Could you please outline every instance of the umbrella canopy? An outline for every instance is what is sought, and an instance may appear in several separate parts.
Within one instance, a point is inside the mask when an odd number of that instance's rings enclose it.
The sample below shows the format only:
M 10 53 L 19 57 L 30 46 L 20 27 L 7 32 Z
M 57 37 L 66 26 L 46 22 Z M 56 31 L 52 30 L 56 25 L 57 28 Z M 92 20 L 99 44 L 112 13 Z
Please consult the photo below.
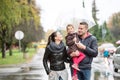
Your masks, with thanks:
M 116 43 L 116 44 L 120 44 L 120 40 L 119 39 Z
M 78 20 L 80 24 L 80 22 L 84 22 L 88 23 L 89 29 L 93 27 L 95 25 L 96 25 L 94 20 L 92 16 L 92 13 L 91 13 L 87 11 L 86 10 L 83 6 L 81 9 L 81 12 L 75 14 L 79 14 L 79 15 L 75 17 L 80 18 Z M 88 13 L 89 13 L 89 14 L 88 15 Z
M 60 15 L 56 23 L 58 27 L 59 26 L 64 27 L 64 28 L 69 24 L 73 24 L 75 27 L 77 29 L 80 22 L 84 22 L 88 23 L 89 29 L 93 27 L 95 24 L 95 23 L 92 17 L 92 14 L 87 14 L 91 12 L 88 12 L 84 9 L 86 8 L 81 7 L 81 9 L 79 10 L 77 9 L 76 11 L 75 9 L 71 11 L 66 13 L 67 14 L 61 15 Z
M 89 29 L 93 27 L 94 25 L 95 27 L 95 23 L 92 21 L 85 19 L 80 19 L 79 22 L 80 24 L 80 22 L 84 22 L 88 23 Z
M 66 15 L 62 15 L 61 13 L 56 21 L 56 25 L 60 27 L 58 28 L 62 27 L 60 28 L 65 28 L 68 24 L 72 24 L 75 28 L 76 29 L 77 29 L 79 24 L 81 23 L 79 22 L 84 22 L 88 23 L 88 25 L 89 29 L 93 27 L 95 25 L 96 25 L 94 20 L 92 16 L 92 13 L 87 11 L 85 7 L 86 6 L 83 6 L 79 7 L 79 9 L 75 8 L 69 12 L 67 11 Z M 85 4 L 84 3 L 84 0 L 83 3 L 81 5 Z
M 95 24 L 94 22 L 87 19 L 83 19 L 72 17 L 74 18 L 72 18 L 67 21 L 65 21 L 65 23 L 63 25 L 73 24 L 76 29 L 77 29 L 81 21 L 82 22 L 86 22 L 88 25 L 89 29 L 93 27 Z

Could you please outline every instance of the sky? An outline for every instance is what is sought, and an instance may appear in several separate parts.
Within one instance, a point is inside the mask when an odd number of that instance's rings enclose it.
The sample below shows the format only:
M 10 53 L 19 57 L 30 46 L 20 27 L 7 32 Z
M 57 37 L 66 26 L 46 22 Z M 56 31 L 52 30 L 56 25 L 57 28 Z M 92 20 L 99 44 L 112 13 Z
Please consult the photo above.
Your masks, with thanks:
M 79 18 L 83 17 L 81 18 L 87 18 L 92 21 L 93 21 L 91 14 L 92 14 L 91 12 L 92 8 L 92 4 L 93 0 L 84 0 L 85 5 L 85 8 L 83 12 L 82 3 L 83 0 L 36 0 L 36 2 L 37 6 L 41 8 L 41 15 L 40 13 L 41 19 L 41 25 L 44 27 L 44 31 L 47 31 L 49 29 L 55 29 L 55 30 L 60 28 L 61 27 L 65 26 L 64 24 L 70 23 L 70 19 L 73 17 Z M 101 24 L 105 21 L 109 21 L 108 20 L 112 14 L 120 11 L 120 0 L 96 0 L 96 4 L 97 8 L 99 11 L 97 15 L 98 18 L 100 19 L 98 23 Z M 85 14 L 86 12 L 87 16 Z

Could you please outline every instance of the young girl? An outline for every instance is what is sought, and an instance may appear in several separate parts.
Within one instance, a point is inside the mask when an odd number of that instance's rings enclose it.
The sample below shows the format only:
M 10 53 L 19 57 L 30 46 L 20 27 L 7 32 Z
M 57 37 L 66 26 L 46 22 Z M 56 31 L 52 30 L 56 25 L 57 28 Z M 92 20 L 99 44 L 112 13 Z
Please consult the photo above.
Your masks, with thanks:
M 79 40 L 77 34 L 78 33 L 75 33 L 73 25 L 69 24 L 69 26 L 68 24 L 66 28 L 67 30 L 66 43 L 68 47 L 68 53 L 72 54 L 70 53 L 74 52 L 79 53 L 79 56 L 75 57 L 72 58 L 73 62 L 73 66 L 72 64 L 73 70 L 73 80 L 78 80 L 77 77 L 77 69 L 79 71 L 78 65 L 85 57 L 85 56 L 82 52 L 78 50 L 78 48 L 75 43 L 75 42 L 79 42 Z
M 66 48 L 63 42 L 62 43 L 62 39 L 63 39 L 61 34 L 59 33 L 61 32 L 56 32 L 58 31 L 54 32 L 50 35 L 48 39 L 48 43 L 46 47 L 43 59 L 43 64 L 47 74 L 49 75 L 49 79 L 47 80 L 62 80 L 60 79 L 64 80 L 68 80 L 68 75 L 65 65 L 64 61 L 65 62 L 67 58 L 67 53 Z M 48 67 L 48 62 L 47 64 L 48 60 L 50 64 L 50 67 Z

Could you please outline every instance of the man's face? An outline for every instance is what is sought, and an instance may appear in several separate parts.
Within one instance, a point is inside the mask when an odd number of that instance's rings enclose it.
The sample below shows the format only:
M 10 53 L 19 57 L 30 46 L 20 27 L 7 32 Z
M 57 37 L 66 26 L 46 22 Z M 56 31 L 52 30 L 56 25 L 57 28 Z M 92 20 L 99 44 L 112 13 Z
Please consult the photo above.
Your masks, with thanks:
M 78 30 L 78 35 L 83 36 L 86 32 L 87 34 L 88 28 L 87 30 L 86 25 L 79 25 Z

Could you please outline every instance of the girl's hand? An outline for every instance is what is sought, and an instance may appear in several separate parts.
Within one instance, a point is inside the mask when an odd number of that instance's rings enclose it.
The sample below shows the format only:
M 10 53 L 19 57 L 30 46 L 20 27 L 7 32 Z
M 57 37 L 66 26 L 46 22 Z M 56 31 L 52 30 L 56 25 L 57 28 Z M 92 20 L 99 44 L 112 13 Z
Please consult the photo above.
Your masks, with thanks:
M 75 43 L 77 40 L 76 36 L 73 40 Z
M 87 47 L 80 42 L 77 43 L 74 44 L 76 44 L 78 48 L 85 50 L 86 48 Z
M 72 57 L 80 56 L 79 55 L 79 51 L 77 49 L 76 52 L 73 52 L 69 55 Z

